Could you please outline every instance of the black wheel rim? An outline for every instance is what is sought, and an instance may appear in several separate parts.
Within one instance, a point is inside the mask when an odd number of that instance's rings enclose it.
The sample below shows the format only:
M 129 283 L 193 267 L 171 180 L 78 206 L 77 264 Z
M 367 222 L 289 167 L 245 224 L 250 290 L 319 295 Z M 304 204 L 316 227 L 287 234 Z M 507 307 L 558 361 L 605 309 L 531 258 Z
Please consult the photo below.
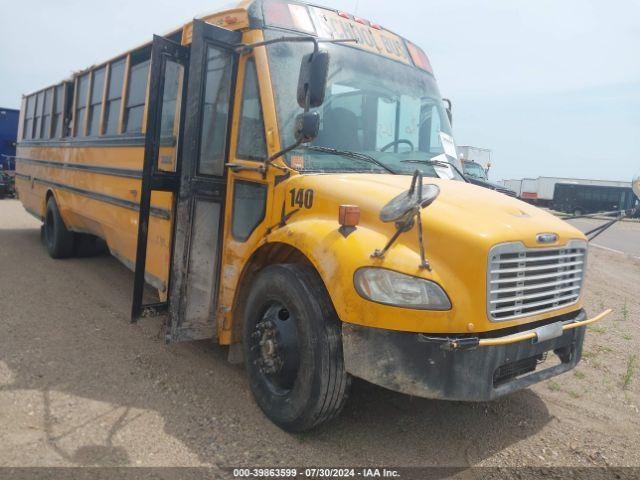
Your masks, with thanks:
M 277 301 L 267 303 L 262 310 L 262 314 L 254 324 L 250 344 L 250 361 L 261 381 L 276 395 L 286 395 L 293 387 L 297 376 L 299 365 L 299 346 L 296 320 L 287 307 Z

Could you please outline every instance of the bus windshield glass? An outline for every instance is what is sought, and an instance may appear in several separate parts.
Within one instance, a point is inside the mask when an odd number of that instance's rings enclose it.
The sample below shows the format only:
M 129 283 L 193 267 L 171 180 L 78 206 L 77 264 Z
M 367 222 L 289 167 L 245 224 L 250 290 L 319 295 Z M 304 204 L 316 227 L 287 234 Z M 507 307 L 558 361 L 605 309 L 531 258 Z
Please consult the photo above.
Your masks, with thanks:
M 329 77 L 324 104 L 317 109 L 321 117 L 320 134 L 311 144 L 324 149 L 299 148 L 288 154 L 285 161 L 294 169 L 309 172 L 369 172 L 410 174 L 420 169 L 424 175 L 435 177 L 460 178 L 453 169 L 439 162 L 435 164 L 430 160 L 454 160 L 444 156 L 442 137 L 451 137 L 451 127 L 434 77 L 427 72 L 384 57 L 342 44 L 322 44 L 330 53 Z M 274 88 L 282 147 L 295 143 L 294 132 L 295 116 L 302 112 L 297 102 L 296 95 L 299 69 L 302 57 L 314 49 L 311 43 L 281 42 L 268 46 L 271 76 Z M 331 153 L 327 149 L 356 153 L 373 158 L 373 162 L 356 156 Z M 281 32 L 265 31 L 266 39 L 281 37 Z

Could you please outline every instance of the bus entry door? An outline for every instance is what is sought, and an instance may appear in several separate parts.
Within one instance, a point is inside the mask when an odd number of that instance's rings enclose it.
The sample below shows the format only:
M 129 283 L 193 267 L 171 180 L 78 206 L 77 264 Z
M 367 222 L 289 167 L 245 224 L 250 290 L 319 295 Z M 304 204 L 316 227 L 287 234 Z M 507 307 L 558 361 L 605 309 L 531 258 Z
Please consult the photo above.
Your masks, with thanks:
M 214 337 L 217 331 L 215 323 L 224 214 L 228 144 L 231 121 L 233 89 L 238 55 L 235 48 L 241 41 L 241 33 L 220 28 L 194 19 L 187 71 L 185 101 L 182 107 L 182 134 L 179 138 L 177 167 L 174 172 L 158 171 L 162 133 L 163 109 L 167 104 L 162 99 L 162 85 L 158 90 L 153 89 L 154 76 L 163 76 L 166 69 L 161 63 L 176 60 L 175 53 L 158 53 L 166 59 L 153 63 L 157 45 L 168 41 L 155 37 L 152 53 L 151 81 L 143 180 L 143 203 L 153 190 L 161 190 L 165 185 L 155 179 L 169 175 L 176 180 L 168 182 L 175 193 L 173 213 L 173 237 L 167 302 L 154 305 L 142 305 L 143 274 L 139 274 L 139 264 L 144 269 L 149 212 L 145 205 L 141 203 L 133 310 L 131 318 L 135 319 L 148 312 L 169 311 L 169 324 L 165 334 L 167 342 L 189 341 Z M 143 226 L 145 214 L 147 227 Z M 155 82 L 162 84 L 162 77 Z

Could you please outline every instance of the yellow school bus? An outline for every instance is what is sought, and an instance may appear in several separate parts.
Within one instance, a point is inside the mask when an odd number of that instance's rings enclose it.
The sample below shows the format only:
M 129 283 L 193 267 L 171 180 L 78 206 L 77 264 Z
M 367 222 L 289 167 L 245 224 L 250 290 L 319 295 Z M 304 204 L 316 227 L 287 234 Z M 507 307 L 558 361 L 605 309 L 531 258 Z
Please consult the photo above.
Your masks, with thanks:
M 64 81 L 22 98 L 16 179 L 17 191 L 25 209 L 42 221 L 45 244 L 52 258 L 75 256 L 80 245 L 102 239 L 112 254 L 135 272 L 132 319 L 159 314 L 165 316 L 167 342 L 212 338 L 243 358 L 255 401 L 271 420 L 287 431 L 303 431 L 333 418 L 343 406 L 353 376 L 397 391 L 434 399 L 480 401 L 492 399 L 572 369 L 580 359 L 586 325 L 607 315 L 586 316 L 581 298 L 587 255 L 586 237 L 570 225 L 526 203 L 468 183 L 460 172 L 448 109 L 444 106 L 429 59 L 421 48 L 380 25 L 348 13 L 291 0 L 244 0 L 234 8 L 199 18 L 144 45 L 85 70 Z M 145 283 L 158 290 L 157 302 L 143 304 Z

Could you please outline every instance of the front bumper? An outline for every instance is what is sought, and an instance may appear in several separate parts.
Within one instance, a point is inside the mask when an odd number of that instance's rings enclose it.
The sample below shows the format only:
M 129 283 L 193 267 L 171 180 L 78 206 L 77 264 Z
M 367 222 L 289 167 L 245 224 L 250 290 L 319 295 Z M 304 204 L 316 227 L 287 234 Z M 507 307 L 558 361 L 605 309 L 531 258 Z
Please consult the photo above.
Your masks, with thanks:
M 456 339 L 428 336 L 421 334 L 378 329 L 343 323 L 343 349 L 346 369 L 350 374 L 386 388 L 408 394 L 428 398 L 467 401 L 488 401 L 547 379 L 572 369 L 579 362 L 587 323 L 595 319 L 589 320 L 582 309 L 569 319 L 562 318 L 565 329 L 560 328 L 559 336 L 539 341 L 526 332 L 520 334 L 480 339 L 476 337 L 460 336 Z M 545 356 L 558 358 L 554 365 L 548 366 L 539 363 Z

